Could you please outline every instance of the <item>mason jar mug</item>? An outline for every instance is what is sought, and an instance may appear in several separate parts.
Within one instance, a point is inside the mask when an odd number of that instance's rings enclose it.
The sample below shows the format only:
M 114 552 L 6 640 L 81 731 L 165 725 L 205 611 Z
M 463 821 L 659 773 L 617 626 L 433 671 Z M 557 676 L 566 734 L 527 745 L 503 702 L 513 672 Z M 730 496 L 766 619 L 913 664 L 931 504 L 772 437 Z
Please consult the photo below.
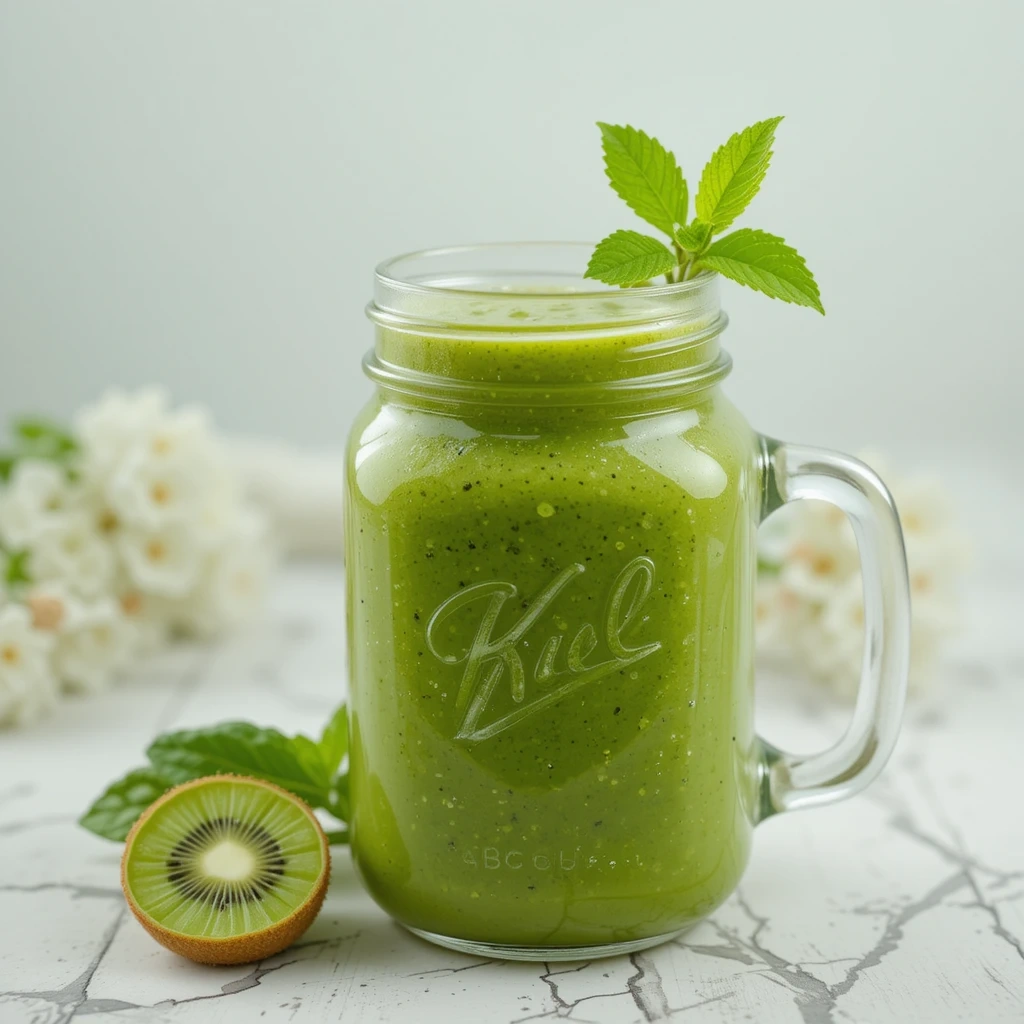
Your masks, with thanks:
M 347 557 L 351 719 L 352 850 L 358 870 L 376 901 L 403 925 L 433 942 L 480 955 L 555 960 L 631 951 L 668 939 L 706 916 L 734 890 L 749 856 L 753 825 L 780 811 L 834 802 L 862 788 L 879 772 L 895 744 L 904 697 L 909 638 L 908 584 L 901 532 L 891 497 L 872 471 L 852 457 L 773 440 L 755 433 L 721 391 L 731 361 L 719 343 L 725 324 L 714 274 L 676 284 L 612 290 L 581 279 L 590 249 L 583 245 L 533 244 L 444 249 L 397 258 L 379 267 L 369 312 L 377 338 L 364 364 L 376 393 L 352 426 L 347 463 Z M 757 525 L 783 502 L 804 497 L 830 501 L 848 515 L 859 540 L 865 591 L 865 657 L 858 699 L 847 732 L 833 748 L 809 757 L 786 754 L 755 735 L 753 719 L 753 618 Z

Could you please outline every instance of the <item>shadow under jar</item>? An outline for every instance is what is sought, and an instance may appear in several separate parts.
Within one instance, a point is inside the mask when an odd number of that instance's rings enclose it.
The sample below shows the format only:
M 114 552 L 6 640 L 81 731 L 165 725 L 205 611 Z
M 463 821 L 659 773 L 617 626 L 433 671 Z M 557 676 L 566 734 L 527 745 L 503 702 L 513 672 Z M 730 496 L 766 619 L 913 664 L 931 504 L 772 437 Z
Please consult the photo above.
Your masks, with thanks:
M 844 455 L 776 443 L 753 432 L 719 388 L 731 363 L 718 341 L 726 322 L 714 274 L 667 286 L 612 290 L 581 279 L 588 246 L 526 243 L 439 250 L 398 258 L 379 267 L 370 312 L 377 340 L 364 365 L 377 390 L 351 429 L 347 471 L 347 565 L 352 737 L 352 850 L 371 895 L 398 921 L 433 942 L 482 955 L 555 961 L 630 951 L 661 942 L 704 918 L 733 891 L 747 863 L 754 823 L 779 810 L 836 800 L 861 788 L 881 769 L 896 739 L 905 688 L 909 632 L 906 564 L 892 498 L 868 467 Z M 811 758 L 783 754 L 753 731 L 753 620 L 757 526 L 780 503 L 805 496 L 832 501 L 851 517 L 861 550 L 866 596 L 866 655 L 858 702 L 848 732 L 836 746 Z

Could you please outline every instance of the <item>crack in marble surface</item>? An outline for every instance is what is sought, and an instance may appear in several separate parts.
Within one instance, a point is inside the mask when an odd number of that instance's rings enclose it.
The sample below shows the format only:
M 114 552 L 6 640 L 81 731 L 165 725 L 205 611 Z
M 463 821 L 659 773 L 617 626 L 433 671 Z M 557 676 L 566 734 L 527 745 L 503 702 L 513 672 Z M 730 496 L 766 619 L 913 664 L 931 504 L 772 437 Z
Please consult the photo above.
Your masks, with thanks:
M 431 970 L 409 974 L 407 977 L 425 977 L 442 974 L 455 974 L 473 970 L 495 964 L 497 961 L 491 959 L 487 959 L 480 962 L 458 967 L 452 967 L 438 968 Z
M 66 824 L 76 821 L 75 815 L 65 814 L 49 814 L 0 824 L 0 837 L 12 835 L 23 832 L 56 824 Z
M 65 891 L 70 892 L 73 898 L 90 898 L 119 899 L 123 898 L 123 890 L 119 887 L 102 887 L 66 882 L 48 882 L 33 884 L 0 884 L 0 892 L 34 893 L 50 891 Z
M 594 1024 L 589 1019 L 575 1015 L 577 1008 L 585 1003 L 601 999 L 607 999 L 630 995 L 628 990 L 617 990 L 609 992 L 594 992 L 578 998 L 571 1002 L 567 1002 L 561 998 L 557 991 L 556 985 L 552 989 L 552 998 L 555 1003 L 555 1009 L 522 1017 L 513 1018 L 510 1024 L 525 1024 L 530 1021 L 555 1018 L 573 1021 L 576 1024 Z M 550 983 L 545 975 L 541 977 L 550 988 Z
M 53 1024 L 65 1024 L 75 1016 L 79 1008 L 88 1001 L 88 991 L 90 983 L 108 952 L 125 917 L 126 909 L 122 908 L 103 934 L 101 948 L 78 976 L 58 990 L 0 992 L 0 1000 L 37 1000 L 54 1004 L 62 1014 Z
M 194 1003 L 221 999 L 259 987 L 263 978 L 308 959 L 298 955 L 266 967 L 269 962 L 280 956 L 333 946 L 359 938 L 359 932 L 333 938 L 296 943 L 282 954 L 259 961 L 243 976 L 224 983 L 217 992 L 181 998 L 169 998 L 143 1003 L 107 998 L 89 999 L 87 994 L 90 981 L 106 955 L 124 917 L 123 912 L 109 935 L 109 940 L 86 972 L 59 993 L 42 992 L 0 993 L 0 999 L 4 996 L 17 996 L 53 1002 L 61 1002 L 53 996 L 61 996 L 68 991 L 77 993 L 80 989 L 82 997 L 75 1003 L 71 1013 L 64 1020 L 101 1012 L 123 1010 L 149 1010 L 166 1009 Z
M 927 804 L 948 834 L 947 843 L 931 835 L 917 825 L 909 808 L 905 802 L 888 795 L 889 802 L 898 804 L 900 810 L 889 822 L 890 827 L 932 850 L 945 860 L 960 867 L 964 882 L 975 896 L 972 905 L 984 911 L 991 920 L 993 933 L 1011 947 L 1020 959 L 1024 961 L 1024 943 L 1006 928 L 996 903 L 985 898 L 975 876 L 975 872 L 991 875 L 1001 886 L 1018 879 L 1024 879 L 1024 870 L 1003 870 L 984 863 L 968 851 L 962 834 L 949 815 L 941 799 L 916 759 L 911 759 L 907 765 L 908 772 L 922 793 Z M 886 800 L 886 789 L 877 799 Z
M 576 1014 L 580 1006 L 600 1000 L 620 1000 L 628 997 L 645 1022 L 661 1021 L 730 998 L 734 992 L 730 990 L 677 1007 L 670 1006 L 661 976 L 652 958 L 642 953 L 635 953 L 628 956 L 628 962 L 633 968 L 633 972 L 626 980 L 623 988 L 590 992 L 572 1000 L 562 995 L 560 978 L 570 975 L 577 975 L 602 965 L 614 965 L 620 958 L 598 961 L 587 961 L 575 966 L 555 969 L 548 962 L 539 978 L 549 988 L 549 996 L 553 1005 L 551 1009 L 511 1019 L 509 1024 L 525 1024 L 530 1021 L 549 1019 L 569 1020 L 577 1024 L 588 1024 L 588 1018 Z M 620 1014 L 616 1018 L 627 1019 Z
M 751 965 L 760 961 L 769 980 L 790 990 L 804 1024 L 834 1024 L 838 1000 L 852 990 L 866 970 L 879 965 L 887 955 L 898 948 L 905 927 L 910 921 L 941 903 L 946 897 L 969 885 L 964 871 L 957 871 L 897 913 L 890 912 L 881 934 L 867 953 L 858 959 L 840 958 L 818 962 L 829 965 L 854 962 L 842 982 L 830 986 L 806 970 L 803 962 L 792 962 L 767 947 L 761 940 L 761 934 L 770 924 L 769 919 L 756 913 L 740 891 L 735 897 L 737 903 L 755 927 L 746 939 L 737 931 L 710 920 L 711 925 L 728 944 L 730 957 Z M 682 940 L 677 940 L 679 944 L 704 955 L 723 956 L 722 947 L 689 946 Z
M 664 991 L 662 979 L 652 959 L 641 953 L 635 953 L 629 956 L 630 961 L 636 969 L 636 973 L 627 980 L 627 987 L 635 1003 L 643 1014 L 646 1021 L 654 1021 L 666 1019 L 670 1012 L 668 1000 Z
M 168 999 L 150 1003 L 136 1003 L 115 999 L 85 1000 L 77 1006 L 69 1018 L 102 1012 L 117 1010 L 164 1009 L 200 1002 L 219 999 L 258 987 L 262 978 L 297 963 L 299 959 L 292 959 L 268 968 L 258 965 L 241 978 L 225 983 L 219 992 L 178 999 Z
M 32 796 L 36 791 L 36 787 L 28 783 L 20 783 L 0 791 L 0 806 L 14 801 Z

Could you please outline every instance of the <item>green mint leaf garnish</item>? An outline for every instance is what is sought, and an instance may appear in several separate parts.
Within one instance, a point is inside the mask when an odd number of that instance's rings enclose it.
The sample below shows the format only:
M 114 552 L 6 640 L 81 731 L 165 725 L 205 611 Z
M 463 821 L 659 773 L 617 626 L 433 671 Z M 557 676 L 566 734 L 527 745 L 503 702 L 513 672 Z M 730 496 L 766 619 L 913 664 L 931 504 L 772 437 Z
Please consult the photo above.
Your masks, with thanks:
M 349 822 L 351 815 L 351 809 L 349 791 L 349 775 L 345 774 L 337 778 L 334 792 L 331 800 L 325 808 L 332 814 L 341 821 Z
M 333 713 L 318 742 L 300 734 L 291 738 L 272 728 L 262 728 L 247 722 L 228 722 L 206 728 L 168 732 L 156 737 L 147 750 L 150 766 L 134 770 L 110 786 L 80 819 L 80 825 L 103 837 L 121 842 L 139 816 L 160 796 L 173 786 L 209 775 L 230 774 L 249 776 L 274 783 L 297 795 L 313 807 L 325 810 L 344 823 L 349 820 L 350 804 L 347 773 L 338 773 L 348 750 L 347 714 L 344 704 Z M 332 842 L 347 842 L 346 830 L 328 832 Z
M 103 838 L 119 842 L 125 839 L 138 817 L 174 784 L 150 768 L 140 768 L 132 771 L 110 785 L 79 820 L 79 824 Z
M 688 205 L 688 190 L 686 182 L 673 154 L 665 149 L 657 140 L 630 126 L 611 125 L 597 122 L 601 131 L 606 173 L 612 187 L 633 211 L 647 222 L 671 236 L 676 224 L 686 224 Z
M 328 769 L 318 743 L 306 736 L 299 734 L 290 739 L 290 744 L 295 755 L 307 777 L 318 785 L 324 795 L 322 799 L 326 801 L 333 779 L 334 772 Z
M 318 744 L 321 756 L 328 771 L 332 778 L 337 772 L 348 751 L 348 715 L 346 706 L 342 704 L 335 712 L 325 726 Z
M 634 231 L 621 230 L 613 233 L 599 243 L 591 257 L 584 276 L 614 285 L 627 285 L 640 283 L 669 273 L 678 263 L 677 256 L 657 239 Z
M 781 238 L 759 230 L 739 229 L 713 243 L 700 258 L 697 267 L 714 270 L 731 279 L 775 298 L 813 308 L 824 315 L 818 287 L 802 256 Z
M 775 129 L 783 118 L 777 117 L 755 123 L 734 135 L 717 150 L 704 169 L 695 203 L 697 216 L 687 224 L 688 188 L 673 154 L 656 139 L 631 126 L 615 126 L 600 122 L 606 172 L 612 187 L 634 212 L 664 232 L 671 241 L 671 250 L 659 240 L 633 231 L 618 230 L 599 242 L 583 276 L 621 287 L 644 285 L 663 275 L 669 283 L 680 283 L 703 271 L 716 272 L 773 297 L 823 311 L 817 284 L 802 257 L 781 238 L 759 230 L 742 229 L 711 242 L 741 215 L 759 190 L 771 160 Z
M 156 770 L 177 784 L 201 777 L 223 773 L 254 776 L 276 784 L 300 797 L 312 806 L 322 806 L 328 795 L 320 758 L 312 769 L 308 757 L 303 757 L 301 739 L 298 743 L 274 729 L 261 728 L 246 722 L 229 722 L 207 728 L 166 733 L 156 738 L 147 750 L 147 757 Z
M 767 171 L 771 157 L 775 129 L 783 118 L 775 117 L 755 124 L 734 135 L 716 152 L 703 170 L 695 203 L 697 214 L 702 220 L 713 225 L 717 233 L 729 226 L 746 208 L 758 191 Z

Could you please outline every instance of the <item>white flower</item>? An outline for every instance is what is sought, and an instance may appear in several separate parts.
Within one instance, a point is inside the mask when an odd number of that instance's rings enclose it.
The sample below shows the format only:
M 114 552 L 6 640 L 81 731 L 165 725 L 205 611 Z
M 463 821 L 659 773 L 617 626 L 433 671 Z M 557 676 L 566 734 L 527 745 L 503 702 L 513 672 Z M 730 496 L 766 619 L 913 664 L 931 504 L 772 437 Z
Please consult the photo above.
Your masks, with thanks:
M 144 441 L 150 454 L 159 458 L 171 458 L 183 456 L 201 460 L 209 458 L 211 453 L 218 448 L 208 413 L 203 409 L 196 406 L 186 406 L 169 413 L 154 423 L 145 436 Z
M 0 493 L 0 537 L 10 548 L 22 548 L 31 543 L 48 520 L 70 504 L 73 493 L 65 471 L 55 463 L 33 459 L 26 459 L 16 463 L 10 480 Z
M 22 605 L 9 604 L 0 609 L 0 725 L 24 724 L 51 710 L 57 704 L 58 692 L 49 657 L 53 642 L 50 635 L 33 627 L 30 611 Z
M 802 627 L 807 619 L 814 614 L 814 609 L 797 594 L 785 585 L 779 575 L 762 575 L 757 579 L 755 609 L 755 629 L 759 649 L 771 656 L 784 655 L 792 647 L 794 631 Z
M 111 505 L 120 522 L 132 526 L 158 528 L 171 523 L 193 521 L 198 518 L 207 499 L 207 493 L 214 476 L 207 465 L 199 465 L 185 453 L 153 456 L 143 444 L 131 450 L 111 479 L 107 493 Z
M 262 517 L 250 512 L 239 517 L 233 534 L 208 560 L 198 587 L 182 610 L 181 621 L 188 628 L 202 635 L 212 635 L 237 626 L 252 615 L 262 601 L 276 559 L 267 524 Z
M 166 644 L 170 638 L 175 605 L 174 600 L 145 593 L 135 587 L 122 592 L 118 602 L 133 630 L 136 650 L 139 655 L 154 653 Z
M 855 536 L 844 514 L 835 507 L 820 501 L 801 501 L 796 504 L 791 527 L 791 539 L 786 551 L 781 577 L 786 586 L 807 600 L 820 602 L 826 600 L 837 586 L 858 569 L 859 561 Z
M 203 502 L 197 512 L 194 524 L 199 541 L 211 548 L 228 541 L 241 530 L 245 530 L 244 521 L 247 516 L 257 514 L 250 506 L 242 502 L 237 481 L 227 471 L 222 470 L 211 479 L 206 489 Z
M 860 676 L 864 642 L 864 607 L 859 560 L 852 530 L 839 510 L 820 503 L 799 502 L 794 509 L 781 569 L 775 580 L 759 582 L 758 639 L 760 650 L 771 654 L 787 648 L 815 675 L 846 695 L 854 693 Z M 966 545 L 954 525 L 948 496 L 938 481 L 922 476 L 903 481 L 886 472 L 901 517 L 907 553 L 911 595 L 911 688 L 926 686 L 942 641 L 957 625 L 957 584 L 966 559 Z M 866 460 L 877 467 L 881 461 L 870 457 Z
M 107 687 L 116 674 L 124 670 L 130 663 L 135 652 L 137 638 L 135 628 L 116 601 L 108 598 L 91 603 L 71 603 L 65 620 L 61 625 L 53 656 L 54 669 L 59 679 L 69 690 L 81 692 L 95 692 Z
M 132 528 L 122 530 L 118 537 L 118 547 L 132 583 L 144 592 L 170 597 L 184 597 L 197 583 L 203 563 L 203 548 L 194 530 L 183 524 L 173 524 L 162 528 L 151 530 Z
M 37 533 L 30 549 L 29 571 L 33 580 L 41 582 L 61 581 L 74 592 L 87 597 L 95 597 L 107 591 L 113 579 L 115 566 L 114 552 L 109 542 L 99 531 L 92 517 L 85 510 L 56 514 L 49 518 Z
M 76 419 L 76 433 L 81 443 L 84 474 L 95 481 L 104 481 L 116 468 L 128 450 L 143 436 L 148 436 L 166 414 L 167 395 L 158 389 L 146 389 L 131 395 L 118 391 L 110 391 L 96 403 L 84 408 Z
M 858 573 L 849 579 L 832 594 L 822 610 L 813 629 L 805 628 L 799 638 L 800 648 L 812 671 L 819 677 L 831 681 L 836 689 L 845 696 L 854 694 L 860 678 L 863 655 L 865 618 L 862 579 Z
M 26 722 L 56 701 L 61 687 L 89 693 L 103 688 L 141 653 L 163 645 L 179 627 L 213 636 L 249 616 L 263 595 L 274 558 L 265 523 L 242 497 L 241 484 L 203 410 L 195 408 L 170 409 L 164 393 L 152 390 L 131 394 L 112 392 L 82 412 L 76 421 L 78 446 L 72 480 L 61 466 L 29 458 L 18 463 L 8 485 L 0 485 L 0 724 Z M 16 596 L 19 603 L 5 606 L 3 600 Z M 9 571 L 15 580 L 3 585 Z

